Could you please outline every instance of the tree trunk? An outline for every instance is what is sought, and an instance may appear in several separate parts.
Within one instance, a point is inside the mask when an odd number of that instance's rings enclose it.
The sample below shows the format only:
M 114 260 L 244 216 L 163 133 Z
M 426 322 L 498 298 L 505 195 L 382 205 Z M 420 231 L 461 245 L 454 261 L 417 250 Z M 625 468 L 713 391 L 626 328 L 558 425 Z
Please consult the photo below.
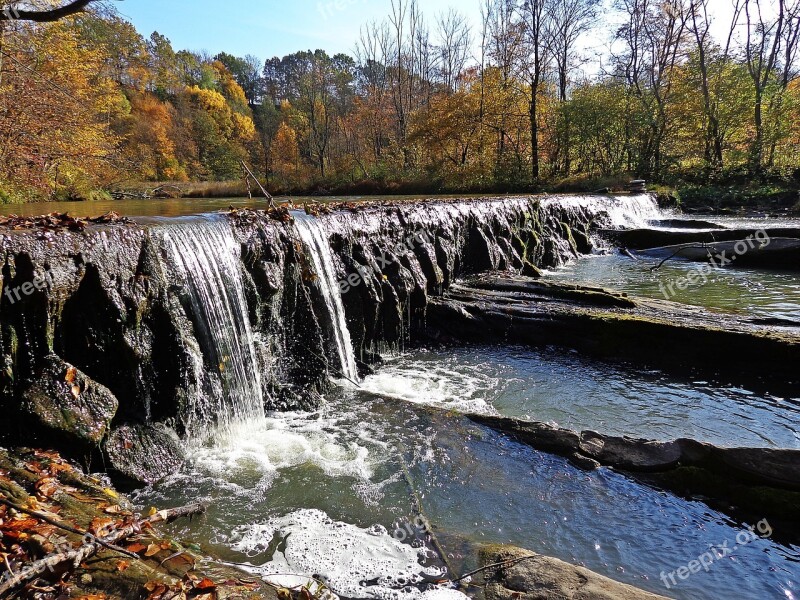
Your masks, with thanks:
M 540 174 L 540 163 L 538 135 L 539 131 L 538 122 L 538 85 L 534 85 L 530 103 L 530 110 L 529 114 L 530 118 L 531 136 L 531 173 L 533 181 L 538 181 Z
M 754 116 L 755 136 L 751 151 L 751 172 L 755 174 L 760 174 L 762 169 L 763 161 L 763 118 L 762 109 L 763 91 L 760 89 L 756 89 L 756 95 L 754 109 Z

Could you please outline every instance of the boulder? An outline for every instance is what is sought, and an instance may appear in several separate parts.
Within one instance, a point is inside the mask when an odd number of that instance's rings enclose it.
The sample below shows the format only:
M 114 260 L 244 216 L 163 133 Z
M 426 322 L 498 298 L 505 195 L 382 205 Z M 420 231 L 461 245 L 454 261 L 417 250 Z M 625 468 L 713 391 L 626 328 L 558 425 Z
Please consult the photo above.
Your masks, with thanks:
M 125 425 L 113 431 L 104 445 L 105 453 L 112 469 L 124 477 L 139 483 L 152 484 L 180 470 L 185 460 L 184 450 L 176 434 L 165 426 L 157 425 Z
M 485 566 L 514 561 L 507 565 L 487 570 L 485 577 L 485 600 L 656 600 L 666 598 L 635 587 L 615 581 L 583 567 L 573 565 L 558 559 L 536 554 L 527 550 L 508 546 L 490 546 L 481 551 L 481 564 Z
M 46 357 L 38 373 L 37 380 L 22 392 L 21 411 L 44 429 L 56 433 L 59 438 L 82 447 L 97 447 L 106 435 L 118 408 L 117 398 L 104 386 L 94 381 L 78 369 L 54 355 Z

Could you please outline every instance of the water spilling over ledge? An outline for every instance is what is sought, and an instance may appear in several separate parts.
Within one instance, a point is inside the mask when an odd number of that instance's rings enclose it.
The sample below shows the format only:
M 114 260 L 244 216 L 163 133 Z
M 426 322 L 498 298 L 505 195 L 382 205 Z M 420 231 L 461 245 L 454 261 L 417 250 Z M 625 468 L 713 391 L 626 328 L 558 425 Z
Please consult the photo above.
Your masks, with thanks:
M 204 492 L 202 487 L 230 476 L 223 486 L 235 504 L 241 480 L 248 499 L 267 492 L 283 472 L 303 471 L 300 482 L 319 477 L 305 472 L 309 465 L 322 471 L 327 484 L 351 477 L 366 506 L 404 479 L 413 488 L 414 468 L 425 470 L 424 461 L 416 461 L 377 482 L 373 479 L 385 466 L 374 458 L 387 450 L 384 430 L 373 431 L 350 415 L 319 417 L 323 395 L 333 397 L 332 380 L 357 382 L 380 366 L 382 357 L 422 341 L 515 343 L 572 349 L 603 358 L 623 358 L 675 371 L 697 366 L 718 377 L 753 381 L 765 365 L 796 392 L 794 373 L 800 341 L 793 332 L 663 302 L 646 301 L 594 288 L 536 282 L 543 269 L 552 269 L 597 249 L 599 229 L 641 228 L 661 215 L 650 195 L 452 200 L 310 210 L 319 214 L 238 210 L 223 214 L 139 221 L 136 225 L 94 225 L 81 232 L 7 232 L 2 239 L 4 289 L 14 289 L 39 278 L 47 285 L 17 299 L 4 293 L 0 306 L 0 341 L 3 362 L 0 403 L 11 418 L 0 426 L 8 442 L 56 446 L 137 482 L 168 481 L 163 493 Z M 477 415 L 474 422 L 514 436 L 536 448 L 568 457 L 583 470 L 606 464 L 628 471 L 665 472 L 677 488 L 685 472 L 672 473 L 682 461 L 697 471 L 692 485 L 711 474 L 724 488 L 733 469 L 769 486 L 776 502 L 760 504 L 784 518 L 796 499 L 792 452 L 778 447 L 769 452 L 722 452 L 691 440 L 660 444 L 590 432 L 581 433 Z M 392 420 L 399 408 L 379 408 L 367 418 Z M 732 352 L 724 362 L 705 360 L 723 346 Z M 759 506 L 759 491 L 748 490 L 748 506 Z M 648 493 L 620 477 L 619 488 Z M 266 525 L 282 531 L 290 521 L 273 519 Z M 423 438 L 417 448 L 433 453 L 437 447 Z M 187 452 L 193 472 L 180 472 Z M 445 443 L 457 448 L 460 428 Z M 449 416 L 431 417 L 443 429 Z M 763 459 L 780 468 L 761 470 Z M 293 410 L 285 419 L 271 412 Z M 350 419 L 344 431 L 336 419 Z
M 660 214 L 652 196 L 574 196 L 412 202 L 325 211 L 315 218 L 298 212 L 296 218 L 271 218 L 267 213 L 235 211 L 230 214 L 143 221 L 140 225 L 95 225 L 85 232 L 13 232 L 3 236 L 4 289 L 15 288 L 42 276 L 49 284 L 18 300 L 5 294 L 0 305 L 3 402 L 18 423 L 48 442 L 50 435 L 65 447 L 91 452 L 104 439 L 106 453 L 118 470 L 138 479 L 160 478 L 159 461 L 144 460 L 157 446 L 172 446 L 166 433 L 203 437 L 210 425 L 222 427 L 263 418 L 265 410 L 316 407 L 331 378 L 358 380 L 381 355 L 447 329 L 447 336 L 472 335 L 469 322 L 458 334 L 449 323 L 461 328 L 445 308 L 456 306 L 441 299 L 457 280 L 484 272 L 538 273 L 593 250 L 593 232 L 603 228 L 640 227 Z M 64 382 L 62 373 L 74 367 L 82 382 L 77 392 Z M 535 330 L 552 331 L 546 342 L 558 341 L 560 328 L 533 321 Z M 155 462 L 154 473 L 131 465 Z M 605 333 L 583 335 L 585 346 Z M 754 343 L 769 344 L 771 337 L 753 337 Z M 581 345 L 565 333 L 565 346 Z M 636 355 L 635 339 L 627 337 L 628 348 Z M 634 305 L 622 298 L 618 306 Z M 175 461 L 165 461 L 167 473 Z

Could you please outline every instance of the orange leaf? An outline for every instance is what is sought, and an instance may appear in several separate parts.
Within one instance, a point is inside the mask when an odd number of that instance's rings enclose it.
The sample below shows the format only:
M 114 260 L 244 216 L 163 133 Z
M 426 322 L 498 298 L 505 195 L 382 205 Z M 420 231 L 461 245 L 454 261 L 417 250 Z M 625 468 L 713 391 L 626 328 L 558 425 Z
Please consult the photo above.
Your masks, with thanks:
M 157 555 L 161 550 L 161 549 L 158 545 L 154 544 L 150 544 L 147 548 L 145 552 L 145 556 L 147 557 L 151 557 Z
M 15 531 L 20 531 L 33 528 L 39 524 L 39 522 L 37 519 L 27 518 L 17 519 L 10 521 L 4 525 L 4 529 Z
M 209 590 L 216 589 L 216 585 L 211 579 L 205 578 L 199 582 L 195 584 L 195 589 L 200 590 Z
M 92 533 L 98 535 L 106 535 L 110 527 L 114 522 L 110 519 L 99 517 L 93 519 L 88 530 Z
M 121 560 L 117 562 L 116 567 L 119 572 L 123 572 L 127 570 L 130 566 L 130 562 Z
M 125 548 L 132 553 L 138 554 L 142 552 L 148 548 L 143 544 L 139 543 L 134 543 L 129 545 Z M 151 591 L 153 590 L 148 590 Z
M 52 477 L 45 477 L 36 482 L 35 486 L 38 493 L 46 498 L 52 498 L 60 488 L 58 480 Z
M 70 383 L 74 382 L 77 374 L 77 369 L 74 367 L 69 367 L 67 370 L 65 377 L 65 382 Z

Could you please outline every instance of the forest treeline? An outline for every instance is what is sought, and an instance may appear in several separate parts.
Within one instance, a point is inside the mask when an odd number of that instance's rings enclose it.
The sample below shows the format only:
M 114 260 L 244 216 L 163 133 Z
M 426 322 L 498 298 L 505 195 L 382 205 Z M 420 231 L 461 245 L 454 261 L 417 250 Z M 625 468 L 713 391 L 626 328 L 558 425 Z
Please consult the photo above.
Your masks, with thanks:
M 617 0 L 614 10 L 605 13 L 599 0 L 482 0 L 481 25 L 475 30 L 457 10 L 426 16 L 414 0 L 393 0 L 386 20 L 365 25 L 352 53 L 331 56 L 323 50 L 304 51 L 263 61 L 253 56 L 207 55 L 175 48 L 159 32 L 145 37 L 111 9 L 100 8 L 49 24 L 0 20 L 0 200 L 92 197 L 99 190 L 139 181 L 229 181 L 241 178 L 241 160 L 247 161 L 274 192 L 311 190 L 420 191 L 528 190 L 547 185 L 625 176 L 667 182 L 678 180 L 700 182 L 800 179 L 800 95 L 797 54 L 800 31 L 800 0 L 731 0 L 732 11 L 716 14 L 723 0 Z M 588 68 L 587 40 L 607 40 L 600 69 Z

